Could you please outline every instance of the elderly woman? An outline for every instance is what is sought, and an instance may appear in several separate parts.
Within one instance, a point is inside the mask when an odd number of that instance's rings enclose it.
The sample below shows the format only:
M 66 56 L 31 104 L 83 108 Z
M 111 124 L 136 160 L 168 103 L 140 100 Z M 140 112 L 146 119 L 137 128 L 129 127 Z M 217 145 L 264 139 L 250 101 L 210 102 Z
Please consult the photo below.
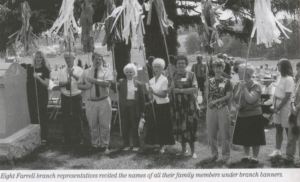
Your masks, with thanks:
M 260 101 L 261 89 L 258 83 L 252 80 L 252 76 L 256 68 L 248 64 L 241 64 L 238 68 L 238 76 L 241 81 L 235 85 L 233 95 L 233 104 L 238 111 L 238 115 L 233 136 L 233 144 L 243 146 L 244 152 L 244 158 L 240 161 L 245 162 L 249 162 L 253 164 L 258 164 L 258 159 L 259 150 L 261 145 L 266 145 L 264 130 L 264 126 L 262 118 L 262 114 L 261 105 Z M 252 147 L 253 155 L 252 160 L 250 157 L 250 147 Z
M 275 123 L 276 131 L 276 147 L 272 154 L 268 155 L 271 157 L 279 155 L 281 155 L 281 147 L 283 140 L 283 128 L 285 128 L 287 134 L 288 134 L 289 122 L 289 118 L 291 111 L 291 96 L 294 90 L 295 83 L 294 82 L 293 75 L 292 66 L 289 60 L 285 59 L 281 59 L 277 65 L 279 71 L 281 75 L 278 79 L 278 81 L 279 81 L 275 90 L 274 97 L 273 110 L 274 114 L 273 121 Z
M 199 118 L 199 113 L 197 101 L 197 94 L 198 90 L 196 77 L 194 73 L 186 70 L 188 64 L 188 60 L 186 56 L 180 55 L 175 58 L 175 64 L 178 71 L 171 73 L 173 74 L 168 77 L 169 81 L 169 85 L 168 92 L 170 96 L 171 112 L 173 119 L 173 124 L 174 134 L 177 141 L 181 142 L 182 151 L 175 155 L 188 155 L 188 150 L 186 150 L 186 143 L 189 143 L 191 150 L 191 154 L 192 158 L 197 158 L 195 151 L 194 143 L 196 140 L 197 125 L 197 121 Z
M 149 95 L 150 102 L 153 102 L 155 117 L 155 121 L 150 121 L 148 126 L 152 124 L 152 127 L 148 127 L 155 130 L 147 130 L 146 138 L 145 143 L 148 144 L 159 144 L 160 148 L 159 152 L 164 154 L 165 150 L 164 145 L 174 145 L 175 143 L 173 133 L 173 128 L 170 110 L 169 98 L 167 93 L 168 85 L 168 79 L 162 75 L 165 65 L 165 63 L 163 59 L 158 58 L 153 61 L 152 66 L 154 73 L 155 71 L 155 76 L 150 80 Z
M 131 147 L 133 151 L 138 151 L 140 143 L 139 142 L 138 130 L 139 124 L 140 119 L 145 117 L 144 116 L 145 102 L 144 93 L 141 82 L 137 81 L 132 78 L 137 74 L 137 70 L 135 65 L 129 62 L 124 68 L 124 73 L 126 76 L 126 78 L 119 81 L 118 87 L 119 91 L 119 101 L 121 121 L 122 132 L 124 151 L 128 151 Z
M 50 76 L 50 70 L 47 65 L 47 62 L 43 53 L 44 52 L 38 51 L 35 54 L 33 61 L 33 65 L 27 69 L 27 86 L 28 100 L 31 122 L 34 124 L 38 124 L 40 120 L 41 131 L 41 135 L 42 145 L 46 145 L 47 135 L 47 126 L 48 120 L 47 113 L 48 95 L 48 91 L 47 89 L 49 84 Z M 36 112 L 39 111 L 39 114 Z M 38 104 L 37 103 L 38 100 Z

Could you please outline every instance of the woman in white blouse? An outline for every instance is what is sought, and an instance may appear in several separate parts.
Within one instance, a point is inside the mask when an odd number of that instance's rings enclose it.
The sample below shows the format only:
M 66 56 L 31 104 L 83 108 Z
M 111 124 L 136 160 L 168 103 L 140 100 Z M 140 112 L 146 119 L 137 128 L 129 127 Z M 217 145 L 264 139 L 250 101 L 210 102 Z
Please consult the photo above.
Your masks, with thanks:
M 163 59 L 158 58 L 153 61 L 152 66 L 155 73 L 155 77 L 150 80 L 149 95 L 149 100 L 153 103 L 155 116 L 154 119 L 155 121 L 147 121 L 149 127 L 150 122 L 155 126 L 151 130 L 147 130 L 145 143 L 154 145 L 155 144 L 159 144 L 160 148 L 159 152 L 164 154 L 165 150 L 165 145 L 174 145 L 175 143 L 173 132 L 173 124 L 171 117 L 169 100 L 167 92 L 168 86 L 168 79 L 162 75 L 165 65 L 165 63 Z M 150 140 L 147 136 L 151 136 Z
M 281 147 L 283 140 L 283 130 L 285 129 L 287 134 L 288 134 L 289 122 L 289 118 L 291 111 L 291 95 L 294 90 L 295 83 L 294 83 L 292 66 L 289 60 L 285 59 L 281 59 L 277 65 L 278 67 L 279 72 L 281 73 L 281 77 L 279 77 L 279 81 L 275 91 L 274 98 L 274 110 L 273 108 L 274 115 L 273 122 L 275 123 L 276 129 L 276 144 L 275 149 L 272 154 L 268 155 L 271 157 L 281 155 Z

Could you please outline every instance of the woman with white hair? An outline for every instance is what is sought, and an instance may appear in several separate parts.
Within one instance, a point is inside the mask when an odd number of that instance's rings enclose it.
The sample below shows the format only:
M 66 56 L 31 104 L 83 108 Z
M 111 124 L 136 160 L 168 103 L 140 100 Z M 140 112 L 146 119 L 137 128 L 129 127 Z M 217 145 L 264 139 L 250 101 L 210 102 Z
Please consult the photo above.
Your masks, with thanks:
M 243 146 L 244 152 L 244 156 L 241 161 L 247 163 L 258 164 L 258 159 L 259 150 L 261 145 L 266 145 L 264 129 L 261 106 L 260 98 L 261 94 L 261 89 L 258 83 L 252 80 L 252 76 L 255 71 L 254 67 L 248 64 L 241 64 L 238 68 L 238 76 L 241 81 L 235 85 L 233 92 L 233 104 L 238 111 L 238 115 L 234 132 L 233 137 L 233 144 Z M 253 154 L 253 158 L 250 158 L 250 147 L 252 147 Z M 245 71 L 245 77 L 243 76 Z
M 164 154 L 165 150 L 165 145 L 174 145 L 175 143 L 173 132 L 173 126 L 171 117 L 169 100 L 167 91 L 168 87 L 168 80 L 162 73 L 165 67 L 165 61 L 157 57 L 152 64 L 153 71 L 155 72 L 155 76 L 150 80 L 149 95 L 150 102 L 153 102 L 155 116 L 154 121 L 147 121 L 147 131 L 145 141 L 146 144 L 152 145 L 159 144 L 160 148 L 159 152 Z
M 121 121 L 122 134 L 124 149 L 122 150 L 128 151 L 131 147 L 133 151 L 138 151 L 140 143 L 139 142 L 138 130 L 139 124 L 140 119 L 145 117 L 144 116 L 145 103 L 144 92 L 142 87 L 142 83 L 138 81 L 133 79 L 136 74 L 137 74 L 137 70 L 135 64 L 130 63 L 125 66 L 123 71 L 127 78 L 120 80 L 118 84 L 119 96 L 119 101 Z

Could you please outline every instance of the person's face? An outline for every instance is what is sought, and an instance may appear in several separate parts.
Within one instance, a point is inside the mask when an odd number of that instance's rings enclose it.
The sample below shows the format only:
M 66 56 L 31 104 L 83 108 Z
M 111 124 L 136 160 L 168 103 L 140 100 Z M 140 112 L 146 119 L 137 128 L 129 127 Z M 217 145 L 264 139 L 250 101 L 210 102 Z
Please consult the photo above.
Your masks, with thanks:
M 300 66 L 298 67 L 296 67 L 296 69 L 299 76 L 300 74 Z
M 215 76 L 216 75 L 221 76 L 224 69 L 223 67 L 214 67 Z
M 176 64 L 177 69 L 180 71 L 185 70 L 186 66 L 187 66 L 185 60 L 178 60 Z
M 71 56 L 69 57 L 70 56 L 65 56 L 64 58 L 66 63 L 68 67 L 68 68 L 72 68 L 73 67 L 75 58 Z
M 125 72 L 125 74 L 128 80 L 132 80 L 135 73 L 133 69 L 126 69 Z
M 279 61 L 277 65 L 279 73 L 280 71 L 281 73 L 281 62 Z
M 103 62 L 103 58 L 101 56 L 97 56 L 97 54 L 92 61 L 93 62 L 93 66 L 96 68 L 99 68 Z
M 158 64 L 154 64 L 153 67 L 153 69 L 156 75 L 160 75 L 161 74 L 163 69 L 162 66 Z
M 246 70 L 239 68 L 238 72 L 239 80 L 243 80 L 244 78 L 244 71 Z M 247 76 L 245 73 L 245 78 Z
M 203 58 L 199 57 L 198 56 L 197 61 L 200 65 L 202 63 L 202 59 Z
M 42 64 L 43 59 L 42 58 L 41 54 L 39 53 L 37 53 L 35 57 L 35 63 L 38 64 Z

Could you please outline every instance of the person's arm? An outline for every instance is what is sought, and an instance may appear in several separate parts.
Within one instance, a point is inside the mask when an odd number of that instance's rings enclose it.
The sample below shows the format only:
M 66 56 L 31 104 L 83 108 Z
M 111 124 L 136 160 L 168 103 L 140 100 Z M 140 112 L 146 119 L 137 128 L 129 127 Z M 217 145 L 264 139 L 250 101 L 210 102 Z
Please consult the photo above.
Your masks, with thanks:
M 224 102 L 229 100 L 229 98 L 230 100 L 232 96 L 232 92 L 230 91 L 229 91 L 225 93 L 227 94 L 223 97 L 212 101 L 211 101 L 213 105 L 217 104 L 219 102 Z
M 177 93 L 192 94 L 197 93 L 198 92 L 198 88 L 194 86 L 191 88 L 183 88 L 185 89 L 174 88 L 173 90 L 175 94 Z
M 89 90 L 92 86 L 92 84 L 88 82 L 85 81 L 86 77 L 84 72 L 80 77 L 78 81 L 78 85 L 77 86 L 79 90 Z
M 277 113 L 283 108 L 290 99 L 292 93 L 290 92 L 286 92 L 284 97 L 279 105 L 279 106 L 274 109 L 274 112 Z
M 166 98 L 168 93 L 168 80 L 165 80 L 160 87 L 161 87 L 161 92 L 154 92 L 152 88 L 150 86 L 149 90 L 149 93 L 154 95 L 160 98 Z
M 104 80 L 96 79 L 91 77 L 87 77 L 87 81 L 98 85 L 98 86 L 105 87 L 109 87 L 111 85 L 112 81 L 110 80 Z
M 252 104 L 257 101 L 258 98 L 259 100 L 259 93 L 256 91 L 250 91 L 249 93 L 249 91 L 245 86 L 244 90 L 245 100 L 250 104 Z

